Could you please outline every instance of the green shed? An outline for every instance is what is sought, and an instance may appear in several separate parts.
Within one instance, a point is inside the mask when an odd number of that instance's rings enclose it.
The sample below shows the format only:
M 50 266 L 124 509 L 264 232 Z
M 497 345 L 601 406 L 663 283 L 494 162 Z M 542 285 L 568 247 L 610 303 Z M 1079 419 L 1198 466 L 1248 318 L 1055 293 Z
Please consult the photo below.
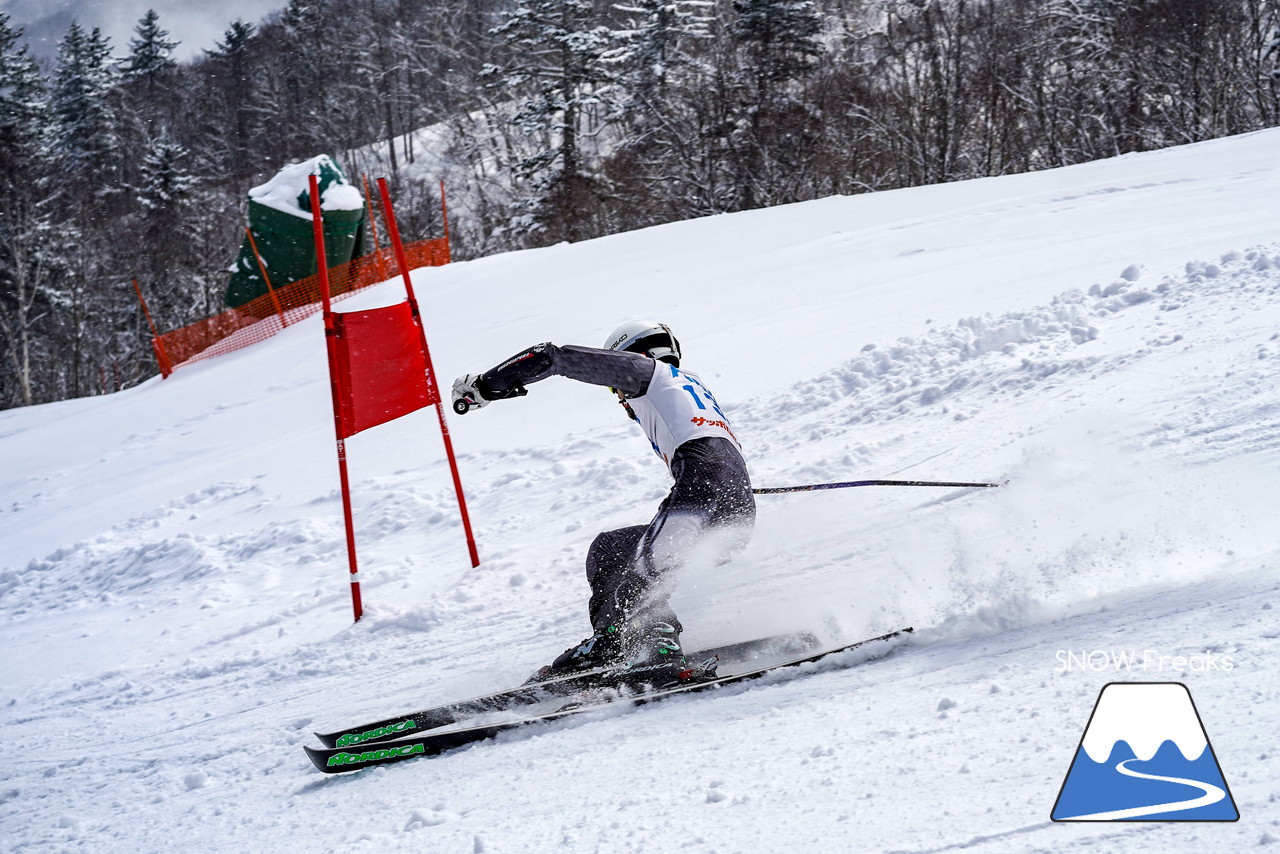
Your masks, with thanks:
M 327 261 L 330 268 L 364 254 L 365 204 L 361 192 L 349 183 L 340 168 L 327 154 L 304 162 L 287 166 L 268 182 L 249 191 L 249 226 L 274 290 L 317 273 L 308 185 L 309 175 L 316 174 L 319 182 Z M 268 292 L 250 241 L 246 236 L 231 272 L 225 300 L 228 307 L 236 308 Z

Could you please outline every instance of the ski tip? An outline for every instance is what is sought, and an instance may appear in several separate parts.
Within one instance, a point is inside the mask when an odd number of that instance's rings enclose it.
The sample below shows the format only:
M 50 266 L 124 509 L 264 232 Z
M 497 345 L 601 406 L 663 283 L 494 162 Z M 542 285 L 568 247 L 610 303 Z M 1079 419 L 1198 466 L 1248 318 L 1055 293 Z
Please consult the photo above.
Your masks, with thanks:
M 327 755 L 322 751 L 309 746 L 304 745 L 303 748 L 307 756 L 315 767 L 320 771 L 326 773 L 332 773 L 332 769 L 327 766 Z

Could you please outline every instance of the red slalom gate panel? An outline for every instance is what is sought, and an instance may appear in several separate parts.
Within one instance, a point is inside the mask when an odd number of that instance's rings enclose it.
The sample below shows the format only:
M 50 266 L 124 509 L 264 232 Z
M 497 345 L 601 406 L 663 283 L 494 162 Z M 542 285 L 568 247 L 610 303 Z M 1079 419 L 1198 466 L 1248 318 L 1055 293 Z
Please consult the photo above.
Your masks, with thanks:
M 388 307 L 333 315 L 337 339 L 340 438 L 346 438 L 438 402 L 437 384 L 428 382 L 426 358 L 421 344 L 422 336 L 408 302 Z

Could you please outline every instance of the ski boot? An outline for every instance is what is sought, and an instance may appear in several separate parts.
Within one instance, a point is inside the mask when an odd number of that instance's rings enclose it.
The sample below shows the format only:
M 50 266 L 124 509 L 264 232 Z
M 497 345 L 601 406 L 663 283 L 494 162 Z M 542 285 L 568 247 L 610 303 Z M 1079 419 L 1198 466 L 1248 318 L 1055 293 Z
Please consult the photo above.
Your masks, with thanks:
M 566 650 L 549 665 L 542 667 L 527 680 L 526 685 L 594 672 L 610 672 L 626 665 L 622 649 L 620 628 L 615 624 L 594 631 L 593 635 Z
M 662 689 L 715 677 L 715 657 L 706 662 L 691 662 L 685 655 L 680 642 L 681 626 L 677 620 L 630 620 L 622 630 L 626 663 L 611 679 L 621 686 L 643 690 Z

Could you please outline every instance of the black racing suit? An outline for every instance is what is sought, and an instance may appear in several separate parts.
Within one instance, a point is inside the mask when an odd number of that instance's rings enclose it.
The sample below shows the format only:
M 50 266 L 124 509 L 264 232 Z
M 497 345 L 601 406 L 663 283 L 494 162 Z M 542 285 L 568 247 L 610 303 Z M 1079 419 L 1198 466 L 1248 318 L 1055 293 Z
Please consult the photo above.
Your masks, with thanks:
M 680 443 L 667 460 L 675 483 L 650 523 L 600 533 L 591 544 L 586 561 L 586 573 L 592 592 L 588 611 L 593 629 L 601 630 L 631 618 L 654 619 L 678 624 L 667 601 L 676 572 L 696 552 L 708 549 L 707 557 L 722 564 L 745 546 L 755 519 L 755 503 L 745 462 L 734 440 L 717 436 L 701 436 Z M 528 349 L 482 375 L 477 387 L 486 398 L 500 398 L 527 384 L 555 375 L 613 388 L 632 401 L 647 394 L 656 367 L 653 359 L 639 354 L 573 346 L 541 345 Z

